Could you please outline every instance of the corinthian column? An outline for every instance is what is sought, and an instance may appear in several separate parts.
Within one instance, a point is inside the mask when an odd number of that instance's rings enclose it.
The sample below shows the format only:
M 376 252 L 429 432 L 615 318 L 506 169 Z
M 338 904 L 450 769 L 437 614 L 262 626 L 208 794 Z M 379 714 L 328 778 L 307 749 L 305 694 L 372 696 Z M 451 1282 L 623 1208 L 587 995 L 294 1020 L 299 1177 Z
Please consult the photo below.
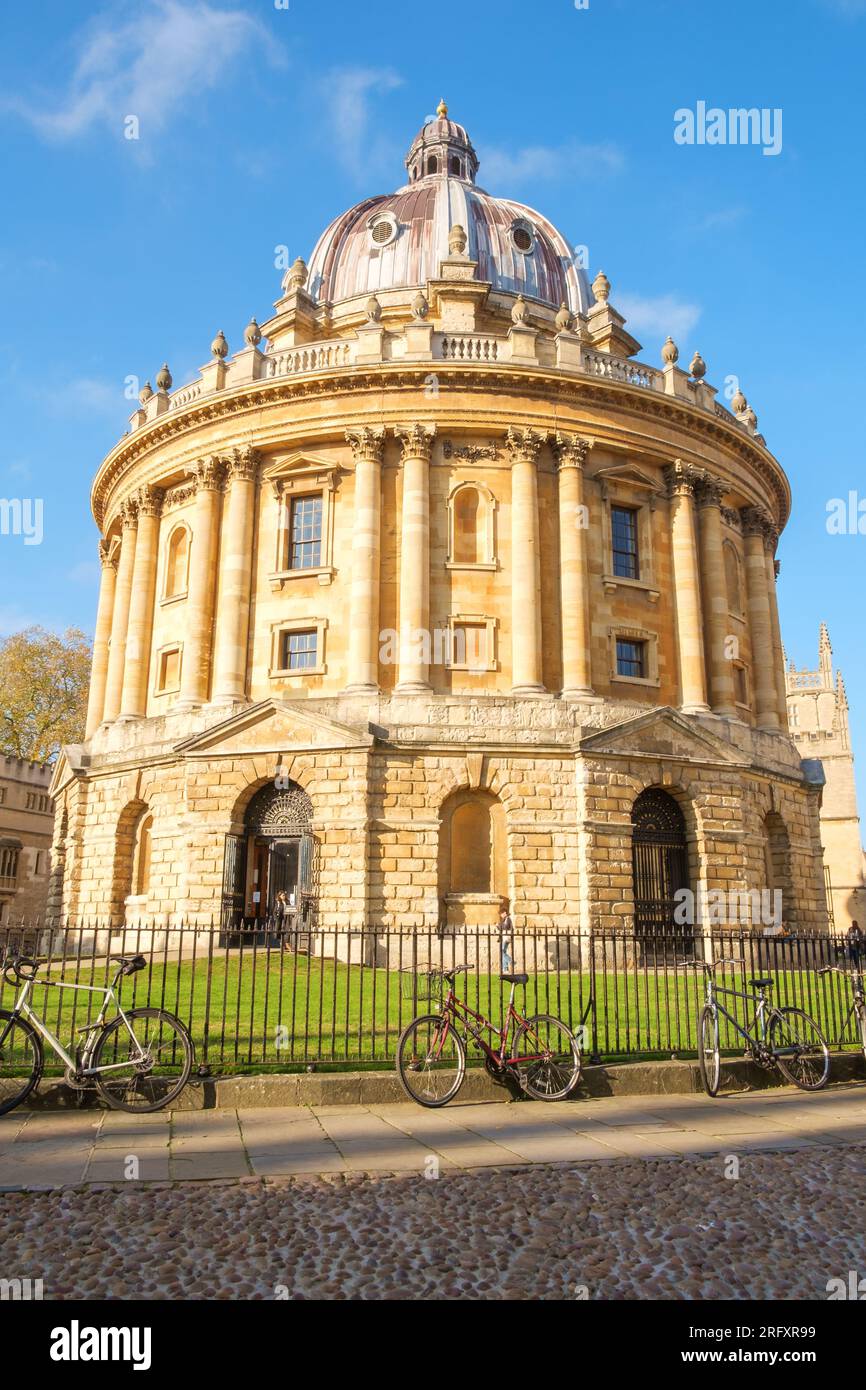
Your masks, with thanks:
M 728 627 L 728 602 L 724 561 L 721 513 L 724 486 L 717 480 L 706 477 L 698 484 L 697 493 L 700 529 L 700 552 L 705 636 L 707 645 L 711 705 L 714 712 L 727 717 L 736 717 L 735 694 L 731 660 L 727 649 Z
M 354 519 L 347 690 L 354 693 L 372 693 L 378 691 L 378 665 L 381 507 L 381 470 L 384 448 L 384 427 L 346 430 L 346 437 L 352 449 L 355 461 L 354 484 Z
M 213 698 L 215 702 L 228 703 L 245 699 L 253 558 L 252 553 L 258 456 L 253 449 L 234 449 L 229 462 L 229 488 L 225 504 L 221 556 L 220 606 L 217 618 L 216 654 Z
M 153 486 L 145 485 L 135 494 L 139 516 L 126 644 L 120 719 L 140 719 L 146 715 L 147 688 L 156 586 L 158 537 L 163 493 Z
M 777 599 L 777 579 L 780 563 L 773 558 L 779 534 L 773 529 L 769 527 L 765 537 L 765 553 L 773 661 L 777 695 L 777 709 L 781 731 L 788 733 L 789 728 L 787 709 L 787 697 L 784 664 L 784 658 Z
M 120 513 L 122 530 L 121 545 L 113 607 L 104 704 L 102 718 L 104 722 L 110 722 L 117 718 L 120 710 L 125 664 L 125 654 L 136 548 L 138 523 L 138 505 L 132 497 L 121 506 Z
M 196 498 L 193 516 L 185 634 L 182 660 L 179 704 L 189 706 L 202 703 L 208 700 L 213 643 L 213 627 L 219 530 L 220 489 L 225 470 L 221 459 L 212 456 L 197 462 L 192 470 L 196 492 Z
M 533 430 L 508 428 L 507 445 L 511 456 L 512 566 L 512 690 L 516 695 L 543 692 L 540 584 L 540 543 L 537 486 L 537 460 L 543 438 Z
M 400 633 L 398 690 L 404 692 L 429 690 L 429 656 L 431 644 L 429 606 L 429 562 L 430 546 L 429 523 L 429 465 L 436 426 L 416 425 L 395 427 L 395 435 L 402 443 L 403 486 L 400 567 Z
M 665 471 L 670 499 L 671 537 L 675 611 L 676 639 L 679 663 L 681 708 L 685 713 L 709 713 L 706 687 L 695 511 L 695 490 L 701 475 L 678 460 Z
M 765 539 L 771 522 L 760 508 L 744 508 L 741 513 L 744 531 L 747 590 L 747 606 L 751 640 L 757 724 L 768 732 L 779 730 L 778 695 L 776 680 L 765 549 Z
M 558 433 L 553 437 L 553 448 L 558 462 L 559 494 L 560 568 L 562 642 L 562 696 L 568 699 L 591 695 L 591 649 L 588 599 L 587 516 L 583 500 L 583 468 L 591 446 L 587 440 Z
M 102 569 L 93 650 L 85 733 L 88 739 L 101 722 L 103 717 L 109 654 L 109 641 L 111 633 L 117 573 L 117 554 L 110 551 L 110 544 L 106 539 L 99 542 L 99 552 Z

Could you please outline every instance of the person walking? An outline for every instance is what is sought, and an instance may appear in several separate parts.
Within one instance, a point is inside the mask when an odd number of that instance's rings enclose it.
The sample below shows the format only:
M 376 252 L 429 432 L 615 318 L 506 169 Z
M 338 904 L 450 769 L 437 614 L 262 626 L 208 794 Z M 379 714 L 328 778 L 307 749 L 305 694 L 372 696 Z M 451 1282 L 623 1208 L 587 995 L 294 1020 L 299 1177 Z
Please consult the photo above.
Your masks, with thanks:
M 289 905 L 286 892 L 281 890 L 277 895 L 274 907 L 274 922 L 275 930 L 280 940 L 281 949 L 286 949 L 288 942 L 289 912 Z
M 503 897 L 500 902 L 499 917 L 499 928 L 501 967 L 501 974 L 509 973 L 513 964 L 513 960 L 510 954 L 513 942 L 513 924 L 510 914 L 508 900 Z

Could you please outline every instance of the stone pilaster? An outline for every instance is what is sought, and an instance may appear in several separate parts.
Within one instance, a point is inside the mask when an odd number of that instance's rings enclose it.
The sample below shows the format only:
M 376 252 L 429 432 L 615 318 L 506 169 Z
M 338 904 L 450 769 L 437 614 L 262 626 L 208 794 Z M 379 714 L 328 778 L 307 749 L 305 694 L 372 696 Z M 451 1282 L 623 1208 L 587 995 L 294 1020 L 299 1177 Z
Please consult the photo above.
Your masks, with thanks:
M 99 551 L 102 569 L 93 650 L 85 733 L 88 739 L 103 720 L 109 655 L 109 643 L 111 634 L 118 566 L 118 554 L 110 550 L 110 541 L 100 540 Z
M 751 636 L 757 726 L 769 731 L 778 731 L 780 726 L 767 575 L 765 543 L 770 522 L 765 512 L 759 508 L 753 507 L 741 510 L 745 543 L 748 618 Z
M 256 485 L 259 456 L 252 448 L 234 449 L 227 462 L 229 471 L 228 490 L 225 502 L 221 554 L 220 607 L 217 620 L 213 701 L 227 704 L 245 699 L 246 691 Z
M 542 670 L 542 641 L 540 583 L 540 542 L 537 479 L 537 462 L 543 439 L 535 430 L 510 427 L 505 440 L 511 458 L 512 568 L 512 690 L 514 694 L 543 693 Z
M 669 493 L 676 636 L 680 676 L 680 699 L 682 711 L 689 713 L 708 712 L 703 642 L 699 567 L 698 563 L 695 490 L 703 475 L 678 460 L 664 471 Z
M 143 485 L 135 494 L 139 518 L 126 644 L 120 714 L 120 719 L 138 719 L 145 717 L 156 585 L 158 541 L 163 494 L 161 490 L 150 485 Z
M 402 692 L 422 692 L 429 689 L 429 663 L 424 659 L 431 649 L 429 606 L 430 585 L 429 466 L 436 426 L 415 425 L 395 427 L 395 434 L 402 444 L 403 479 L 400 572 L 400 637 L 398 682 L 397 689 Z
M 181 671 L 180 704 L 189 707 L 208 700 L 213 647 L 214 612 L 222 482 L 226 468 L 221 459 L 212 456 L 198 461 L 192 470 L 196 495 L 193 517 L 185 632 Z
M 710 691 L 710 704 L 715 713 L 728 717 L 736 717 L 735 693 L 731 655 L 728 651 L 728 601 L 724 560 L 721 512 L 724 487 L 718 480 L 706 477 L 698 484 L 696 496 L 699 515 L 701 572 L 704 624 Z
M 591 662 L 591 636 L 588 599 L 587 518 L 583 490 L 583 469 L 591 447 L 590 442 L 579 437 L 556 433 L 551 442 L 558 464 L 559 492 L 560 572 L 562 642 L 562 693 L 565 698 L 577 698 L 592 695 Z
M 786 734 L 789 730 L 787 707 L 787 695 L 784 664 L 784 654 L 781 633 L 776 586 L 779 564 L 774 557 L 779 535 L 772 527 L 768 527 L 765 537 L 765 553 L 772 648 L 773 652 L 773 662 L 777 694 L 777 706 L 780 728 Z
M 347 691 L 372 694 L 378 690 L 379 610 L 381 531 L 381 473 L 384 450 L 384 427 L 364 427 L 345 431 L 354 456 L 354 516 Z
M 121 543 L 114 599 L 103 714 L 103 722 L 111 722 L 116 719 L 120 711 L 124 677 L 125 655 L 138 529 L 138 505 L 133 497 L 121 505 Z

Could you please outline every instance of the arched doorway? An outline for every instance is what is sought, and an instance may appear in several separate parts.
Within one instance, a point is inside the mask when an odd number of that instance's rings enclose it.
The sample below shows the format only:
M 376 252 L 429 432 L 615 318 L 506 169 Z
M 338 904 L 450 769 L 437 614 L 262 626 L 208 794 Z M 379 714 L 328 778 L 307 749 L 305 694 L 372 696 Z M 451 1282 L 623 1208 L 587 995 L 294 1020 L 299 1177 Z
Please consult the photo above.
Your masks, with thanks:
M 313 909 L 314 840 L 311 829 L 312 804 L 308 795 L 297 783 L 288 781 L 281 787 L 269 782 L 253 795 L 244 815 L 244 833 L 227 835 L 223 887 L 223 923 L 235 927 L 241 919 L 253 928 L 262 927 L 273 918 L 278 895 L 284 891 L 288 904 L 288 915 L 281 925 L 286 930 L 308 927 Z
M 633 848 L 634 930 L 639 939 L 691 935 L 691 930 L 675 921 L 674 913 L 677 906 L 675 895 L 678 890 L 689 887 L 688 854 L 685 820 L 681 809 L 672 796 L 658 788 L 649 788 L 639 794 L 632 807 Z

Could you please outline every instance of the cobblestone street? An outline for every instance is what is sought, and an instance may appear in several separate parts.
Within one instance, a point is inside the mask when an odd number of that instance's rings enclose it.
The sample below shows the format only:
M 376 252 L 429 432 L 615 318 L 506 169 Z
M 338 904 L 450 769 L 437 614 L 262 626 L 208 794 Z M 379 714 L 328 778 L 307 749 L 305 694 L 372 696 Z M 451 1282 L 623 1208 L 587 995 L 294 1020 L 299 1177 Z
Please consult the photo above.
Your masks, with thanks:
M 435 1114 L 409 1106 L 205 1113 L 133 1118 L 114 1114 L 9 1116 L 4 1120 L 3 1175 L 31 1189 L 1 1194 L 0 1261 L 5 1277 L 42 1278 L 46 1298 L 567 1298 L 825 1298 L 828 1279 L 866 1273 L 866 1100 L 859 1086 L 808 1096 L 789 1091 L 708 1101 L 689 1096 L 610 1099 L 547 1107 L 534 1104 L 453 1106 Z M 82 1162 L 90 1183 L 73 1170 Z

